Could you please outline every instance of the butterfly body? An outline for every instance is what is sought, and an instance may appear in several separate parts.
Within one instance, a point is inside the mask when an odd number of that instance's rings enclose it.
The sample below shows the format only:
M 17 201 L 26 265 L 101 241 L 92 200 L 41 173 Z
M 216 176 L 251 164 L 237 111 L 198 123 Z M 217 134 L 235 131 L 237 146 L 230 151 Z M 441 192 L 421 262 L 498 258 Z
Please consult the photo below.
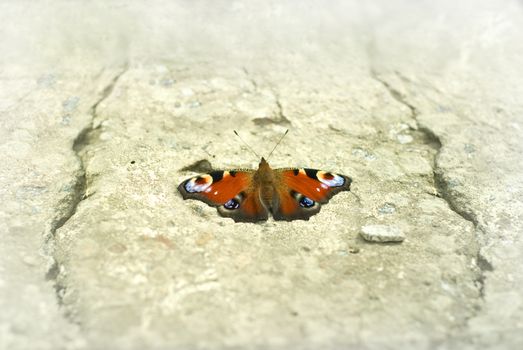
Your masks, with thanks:
M 262 158 L 257 170 L 248 170 L 244 169 L 224 171 L 214 171 L 185 180 L 177 187 L 184 199 L 197 199 L 217 208 L 221 216 L 233 218 L 237 222 L 247 222 L 266 221 L 271 213 L 275 220 L 284 220 L 289 221 L 297 219 L 306 220 L 320 211 L 321 204 L 325 204 L 335 194 L 341 191 L 349 191 L 352 180 L 346 176 L 313 169 L 300 169 L 296 168 L 272 169 L 266 160 Z

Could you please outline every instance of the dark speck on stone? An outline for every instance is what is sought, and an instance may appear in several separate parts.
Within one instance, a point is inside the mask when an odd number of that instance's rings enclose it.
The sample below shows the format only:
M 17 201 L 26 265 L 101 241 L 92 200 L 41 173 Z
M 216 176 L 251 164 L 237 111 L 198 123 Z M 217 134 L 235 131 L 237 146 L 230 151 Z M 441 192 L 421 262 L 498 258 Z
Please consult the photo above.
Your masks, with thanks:
M 451 108 L 447 106 L 440 105 L 437 107 L 437 111 L 441 113 L 446 113 L 451 111 Z
M 160 81 L 160 85 L 164 87 L 170 87 L 176 82 L 174 79 L 166 78 L 165 78 Z
M 192 101 L 194 102 L 189 103 L 189 107 L 192 108 L 197 108 L 201 106 L 201 102 L 197 101 Z
M 134 160 L 129 163 L 134 164 L 135 164 L 135 161 Z

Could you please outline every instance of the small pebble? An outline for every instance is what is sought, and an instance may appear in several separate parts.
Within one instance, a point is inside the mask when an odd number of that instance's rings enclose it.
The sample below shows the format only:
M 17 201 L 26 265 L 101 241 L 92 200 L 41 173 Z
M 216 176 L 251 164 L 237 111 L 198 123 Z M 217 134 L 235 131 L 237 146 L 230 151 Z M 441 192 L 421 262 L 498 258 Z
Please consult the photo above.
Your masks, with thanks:
M 66 126 L 70 124 L 71 120 L 71 116 L 69 114 L 65 114 L 67 115 L 62 116 L 61 125 Z
M 354 254 L 356 254 L 360 252 L 360 248 L 356 247 L 352 247 L 354 248 L 349 248 L 349 253 Z
M 197 108 L 201 106 L 201 102 L 197 101 L 194 101 L 189 103 L 189 108 Z
M 102 141 L 107 141 L 112 139 L 112 134 L 109 132 L 103 132 L 99 135 L 99 139 Z
M 396 209 L 394 205 L 394 204 L 389 203 L 385 203 L 382 207 L 378 208 L 378 212 L 381 214 L 392 214 L 394 213 Z
M 71 112 L 75 110 L 79 104 L 80 98 L 76 96 L 71 96 L 73 97 L 70 97 L 61 104 L 66 112 Z
M 474 145 L 472 144 L 468 144 L 468 143 L 464 145 L 464 150 L 468 153 L 472 153 L 476 151 L 474 150 L 476 150 Z
M 400 144 L 404 144 L 411 143 L 413 141 L 413 137 L 411 135 L 405 134 L 398 134 L 397 137 L 397 139 Z
M 365 240 L 375 242 L 399 242 L 404 241 L 405 237 L 402 231 L 398 228 L 393 226 L 379 225 L 367 225 L 362 227 L 360 234 Z
M 446 183 L 447 187 L 451 189 L 457 187 L 461 185 L 460 181 L 456 179 L 449 179 Z
M 160 85 L 162 85 L 164 87 L 171 87 L 176 81 L 173 79 L 167 78 L 163 78 L 165 79 L 160 80 Z
M 363 158 L 366 160 L 371 161 L 376 160 L 377 157 L 373 154 L 367 151 L 360 148 L 356 148 L 352 150 L 352 154 L 358 157 Z

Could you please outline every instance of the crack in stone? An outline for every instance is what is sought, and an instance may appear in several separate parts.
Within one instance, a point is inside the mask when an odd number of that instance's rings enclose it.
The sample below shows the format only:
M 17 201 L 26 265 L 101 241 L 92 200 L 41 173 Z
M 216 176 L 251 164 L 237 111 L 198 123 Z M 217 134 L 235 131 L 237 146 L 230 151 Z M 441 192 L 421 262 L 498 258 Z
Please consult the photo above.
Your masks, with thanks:
M 290 124 L 290 122 L 288 118 L 286 116 L 283 108 L 278 94 L 275 94 L 277 110 L 278 112 L 278 119 L 280 124 Z
M 289 119 L 285 116 L 281 102 L 279 97 L 277 93 L 273 93 L 275 100 L 276 108 L 277 106 L 276 118 L 266 117 L 253 119 L 254 123 L 259 126 L 263 126 L 271 124 L 284 125 L 290 125 L 291 123 Z
M 251 77 L 250 72 L 246 69 L 248 68 L 242 67 L 242 70 L 247 79 L 252 84 L 255 91 L 259 90 L 258 89 L 258 85 L 255 79 Z
M 71 203 L 71 210 L 64 217 L 59 220 L 60 224 L 55 226 L 54 232 L 63 226 L 74 214 L 80 202 L 86 198 L 86 185 L 87 185 L 85 169 L 85 162 L 81 153 L 86 146 L 88 145 L 91 138 L 91 134 L 100 127 L 94 127 L 94 121 L 97 115 L 97 109 L 100 104 L 101 103 L 110 96 L 116 84 L 120 78 L 127 70 L 127 65 L 125 65 L 122 71 L 113 77 L 111 81 L 103 90 L 100 98 L 91 106 L 90 111 L 91 119 L 89 125 L 86 127 L 78 134 L 73 143 L 73 150 L 79 161 L 80 167 L 79 176 L 77 176 L 77 182 L 75 188 L 76 189 L 74 199 Z
M 434 175 L 434 179 L 436 188 L 441 197 L 446 201 L 450 209 L 472 224 L 475 230 L 484 233 L 475 214 L 461 207 L 456 203 L 454 195 L 451 192 L 448 181 L 444 180 L 444 172 L 437 165 L 437 160 L 435 160 Z M 477 266 L 480 272 L 474 281 L 477 283 L 481 299 L 484 299 L 485 293 L 485 276 L 486 272 L 494 271 L 493 265 L 488 261 L 486 257 L 482 255 L 479 242 L 477 242 L 476 254 L 475 258 Z M 427 132 L 435 136 L 431 130 L 423 129 Z M 478 235 L 476 232 L 476 241 L 478 241 Z
M 290 120 L 286 117 L 279 95 L 275 91 L 271 89 L 271 91 L 274 97 L 277 110 L 276 114 L 276 118 L 269 117 L 257 118 L 253 118 L 253 123 L 259 126 L 263 126 L 271 124 L 284 125 L 289 125 L 291 124 Z M 255 79 L 251 75 L 249 71 L 244 67 L 241 68 L 248 81 L 253 85 L 255 92 L 259 91 L 259 86 Z
M 85 146 L 89 144 L 89 137 L 91 133 L 95 130 L 99 128 L 99 126 L 95 128 L 94 125 L 94 121 L 97 115 L 97 108 L 104 100 L 108 98 L 114 89 L 116 84 L 121 77 L 128 69 L 126 64 L 123 69 L 119 74 L 115 75 L 111 81 L 103 90 L 100 98 L 91 106 L 90 110 L 91 120 L 88 126 L 85 127 L 78 135 L 75 139 L 73 143 L 73 150 L 77 156 L 78 156 L 85 147 Z
M 53 255 L 54 240 L 57 230 L 64 226 L 74 215 L 81 201 L 87 198 L 86 193 L 87 181 L 86 176 L 85 161 L 81 151 L 88 145 L 93 131 L 98 128 L 94 128 L 94 121 L 97 115 L 97 108 L 103 101 L 109 97 L 121 76 L 129 69 L 126 63 L 123 68 L 102 91 L 100 98 L 91 106 L 90 110 L 91 120 L 88 126 L 83 129 L 77 136 L 73 142 L 72 148 L 76 157 L 79 161 L 79 165 L 74 182 L 72 194 L 68 196 L 62 201 L 62 205 L 67 206 L 66 211 L 61 211 L 62 215 L 53 220 L 46 231 L 45 236 L 44 250 L 46 250 L 45 254 L 50 257 L 51 261 L 48 267 L 45 278 L 49 281 L 53 281 L 53 284 L 59 305 L 63 305 L 63 298 L 66 287 L 57 281 L 60 273 L 60 267 Z
M 442 144 L 440 137 L 427 127 L 421 127 L 418 121 L 419 111 L 403 97 L 401 93 L 390 85 L 388 82 L 383 79 L 373 70 L 370 71 L 371 77 L 385 87 L 385 88 L 396 101 L 409 108 L 411 116 L 415 122 L 419 131 L 425 135 L 427 141 L 436 145 L 436 154 L 433 158 L 433 175 L 434 185 L 440 198 L 446 201 L 450 209 L 456 213 L 465 220 L 472 224 L 476 232 L 483 232 L 480 226 L 476 215 L 465 208 L 460 207 L 451 191 L 445 178 L 444 171 L 438 165 L 438 158 L 441 152 Z M 483 301 L 485 292 L 485 276 L 486 272 L 493 271 L 493 266 L 481 253 L 481 246 L 478 239 L 478 233 L 475 233 L 476 242 L 477 246 L 475 259 L 479 272 L 474 280 L 477 285 L 480 297 Z

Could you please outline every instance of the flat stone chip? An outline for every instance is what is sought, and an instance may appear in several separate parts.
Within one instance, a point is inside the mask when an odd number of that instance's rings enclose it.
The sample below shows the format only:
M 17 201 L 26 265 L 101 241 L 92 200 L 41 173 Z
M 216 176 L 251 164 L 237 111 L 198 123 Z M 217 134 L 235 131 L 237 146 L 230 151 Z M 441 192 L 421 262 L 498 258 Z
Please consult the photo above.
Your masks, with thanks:
M 405 238 L 405 236 L 401 229 L 393 226 L 381 225 L 366 225 L 362 227 L 360 234 L 365 240 L 375 242 L 402 242 Z

